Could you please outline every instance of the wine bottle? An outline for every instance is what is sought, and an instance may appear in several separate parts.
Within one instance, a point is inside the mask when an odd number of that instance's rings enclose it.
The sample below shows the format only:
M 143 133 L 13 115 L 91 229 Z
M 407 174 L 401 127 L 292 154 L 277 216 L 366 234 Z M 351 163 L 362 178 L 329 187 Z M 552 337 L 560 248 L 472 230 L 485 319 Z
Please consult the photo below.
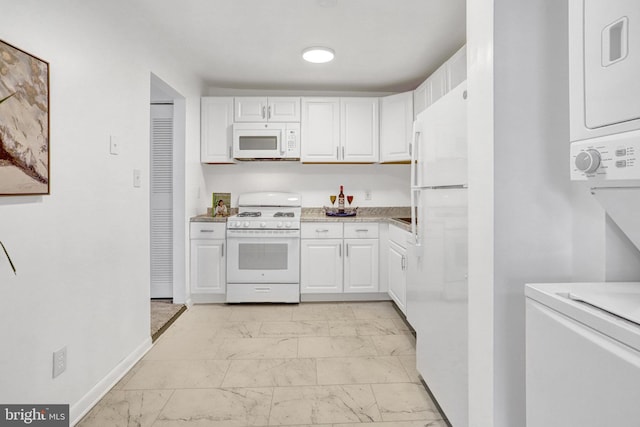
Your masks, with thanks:
M 345 211 L 344 206 L 345 208 L 345 196 L 343 191 L 343 187 L 341 184 L 340 188 L 340 192 L 338 196 L 338 212 L 340 213 L 344 213 Z

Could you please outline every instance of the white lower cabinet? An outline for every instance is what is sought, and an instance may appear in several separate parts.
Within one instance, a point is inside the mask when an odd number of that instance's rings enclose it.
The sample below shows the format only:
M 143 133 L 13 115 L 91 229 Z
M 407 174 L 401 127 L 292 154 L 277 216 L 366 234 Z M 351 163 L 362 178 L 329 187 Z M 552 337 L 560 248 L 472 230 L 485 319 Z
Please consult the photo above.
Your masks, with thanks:
M 197 222 L 190 225 L 190 284 L 191 298 L 196 302 L 214 302 L 224 300 L 226 288 L 226 264 L 225 239 L 226 227 L 225 223 Z
M 378 292 L 378 274 L 379 256 L 378 223 L 345 223 L 333 222 L 329 223 L 315 222 L 313 223 L 303 223 L 301 227 L 301 293 L 305 294 L 374 292 Z
M 301 293 L 341 293 L 343 290 L 343 270 L 342 249 L 343 243 L 342 239 L 301 239 Z
M 344 270 L 344 292 L 378 292 L 379 242 L 377 238 L 367 238 L 365 239 L 345 239 L 344 244 L 345 249 Z
M 406 293 L 407 271 L 407 254 L 406 243 L 411 234 L 391 224 L 389 228 L 389 239 L 387 251 L 389 297 L 390 296 L 401 311 L 406 314 Z

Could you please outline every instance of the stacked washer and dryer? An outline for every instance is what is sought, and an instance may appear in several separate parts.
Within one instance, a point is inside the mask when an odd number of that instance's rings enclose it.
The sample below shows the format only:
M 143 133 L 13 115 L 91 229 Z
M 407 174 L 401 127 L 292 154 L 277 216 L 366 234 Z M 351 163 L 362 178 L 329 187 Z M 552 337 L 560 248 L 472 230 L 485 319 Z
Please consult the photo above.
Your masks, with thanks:
M 590 283 L 531 284 L 526 286 L 526 359 L 527 427 L 640 427 L 640 283 Z M 592 194 L 634 245 L 640 250 L 640 2 L 636 0 L 569 0 L 570 93 L 571 111 L 570 146 L 571 180 L 588 182 Z

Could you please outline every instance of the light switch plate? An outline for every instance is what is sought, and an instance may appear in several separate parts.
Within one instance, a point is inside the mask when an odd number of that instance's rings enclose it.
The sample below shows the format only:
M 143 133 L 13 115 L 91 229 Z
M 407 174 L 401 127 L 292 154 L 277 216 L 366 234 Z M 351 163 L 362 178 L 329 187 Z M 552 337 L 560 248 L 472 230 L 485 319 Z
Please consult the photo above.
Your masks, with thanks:
M 118 155 L 120 150 L 120 143 L 117 137 L 113 136 L 110 136 L 110 154 L 113 155 Z

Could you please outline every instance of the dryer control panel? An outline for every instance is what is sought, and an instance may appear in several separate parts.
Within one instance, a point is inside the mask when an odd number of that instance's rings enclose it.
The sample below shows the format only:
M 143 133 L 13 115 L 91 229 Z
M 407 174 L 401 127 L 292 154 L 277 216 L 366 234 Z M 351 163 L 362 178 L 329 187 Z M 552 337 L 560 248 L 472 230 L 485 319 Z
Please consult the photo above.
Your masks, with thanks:
M 640 131 L 634 131 L 615 135 L 574 142 L 571 144 L 570 171 L 572 180 L 588 180 L 600 185 L 608 181 L 633 180 L 640 180 Z

